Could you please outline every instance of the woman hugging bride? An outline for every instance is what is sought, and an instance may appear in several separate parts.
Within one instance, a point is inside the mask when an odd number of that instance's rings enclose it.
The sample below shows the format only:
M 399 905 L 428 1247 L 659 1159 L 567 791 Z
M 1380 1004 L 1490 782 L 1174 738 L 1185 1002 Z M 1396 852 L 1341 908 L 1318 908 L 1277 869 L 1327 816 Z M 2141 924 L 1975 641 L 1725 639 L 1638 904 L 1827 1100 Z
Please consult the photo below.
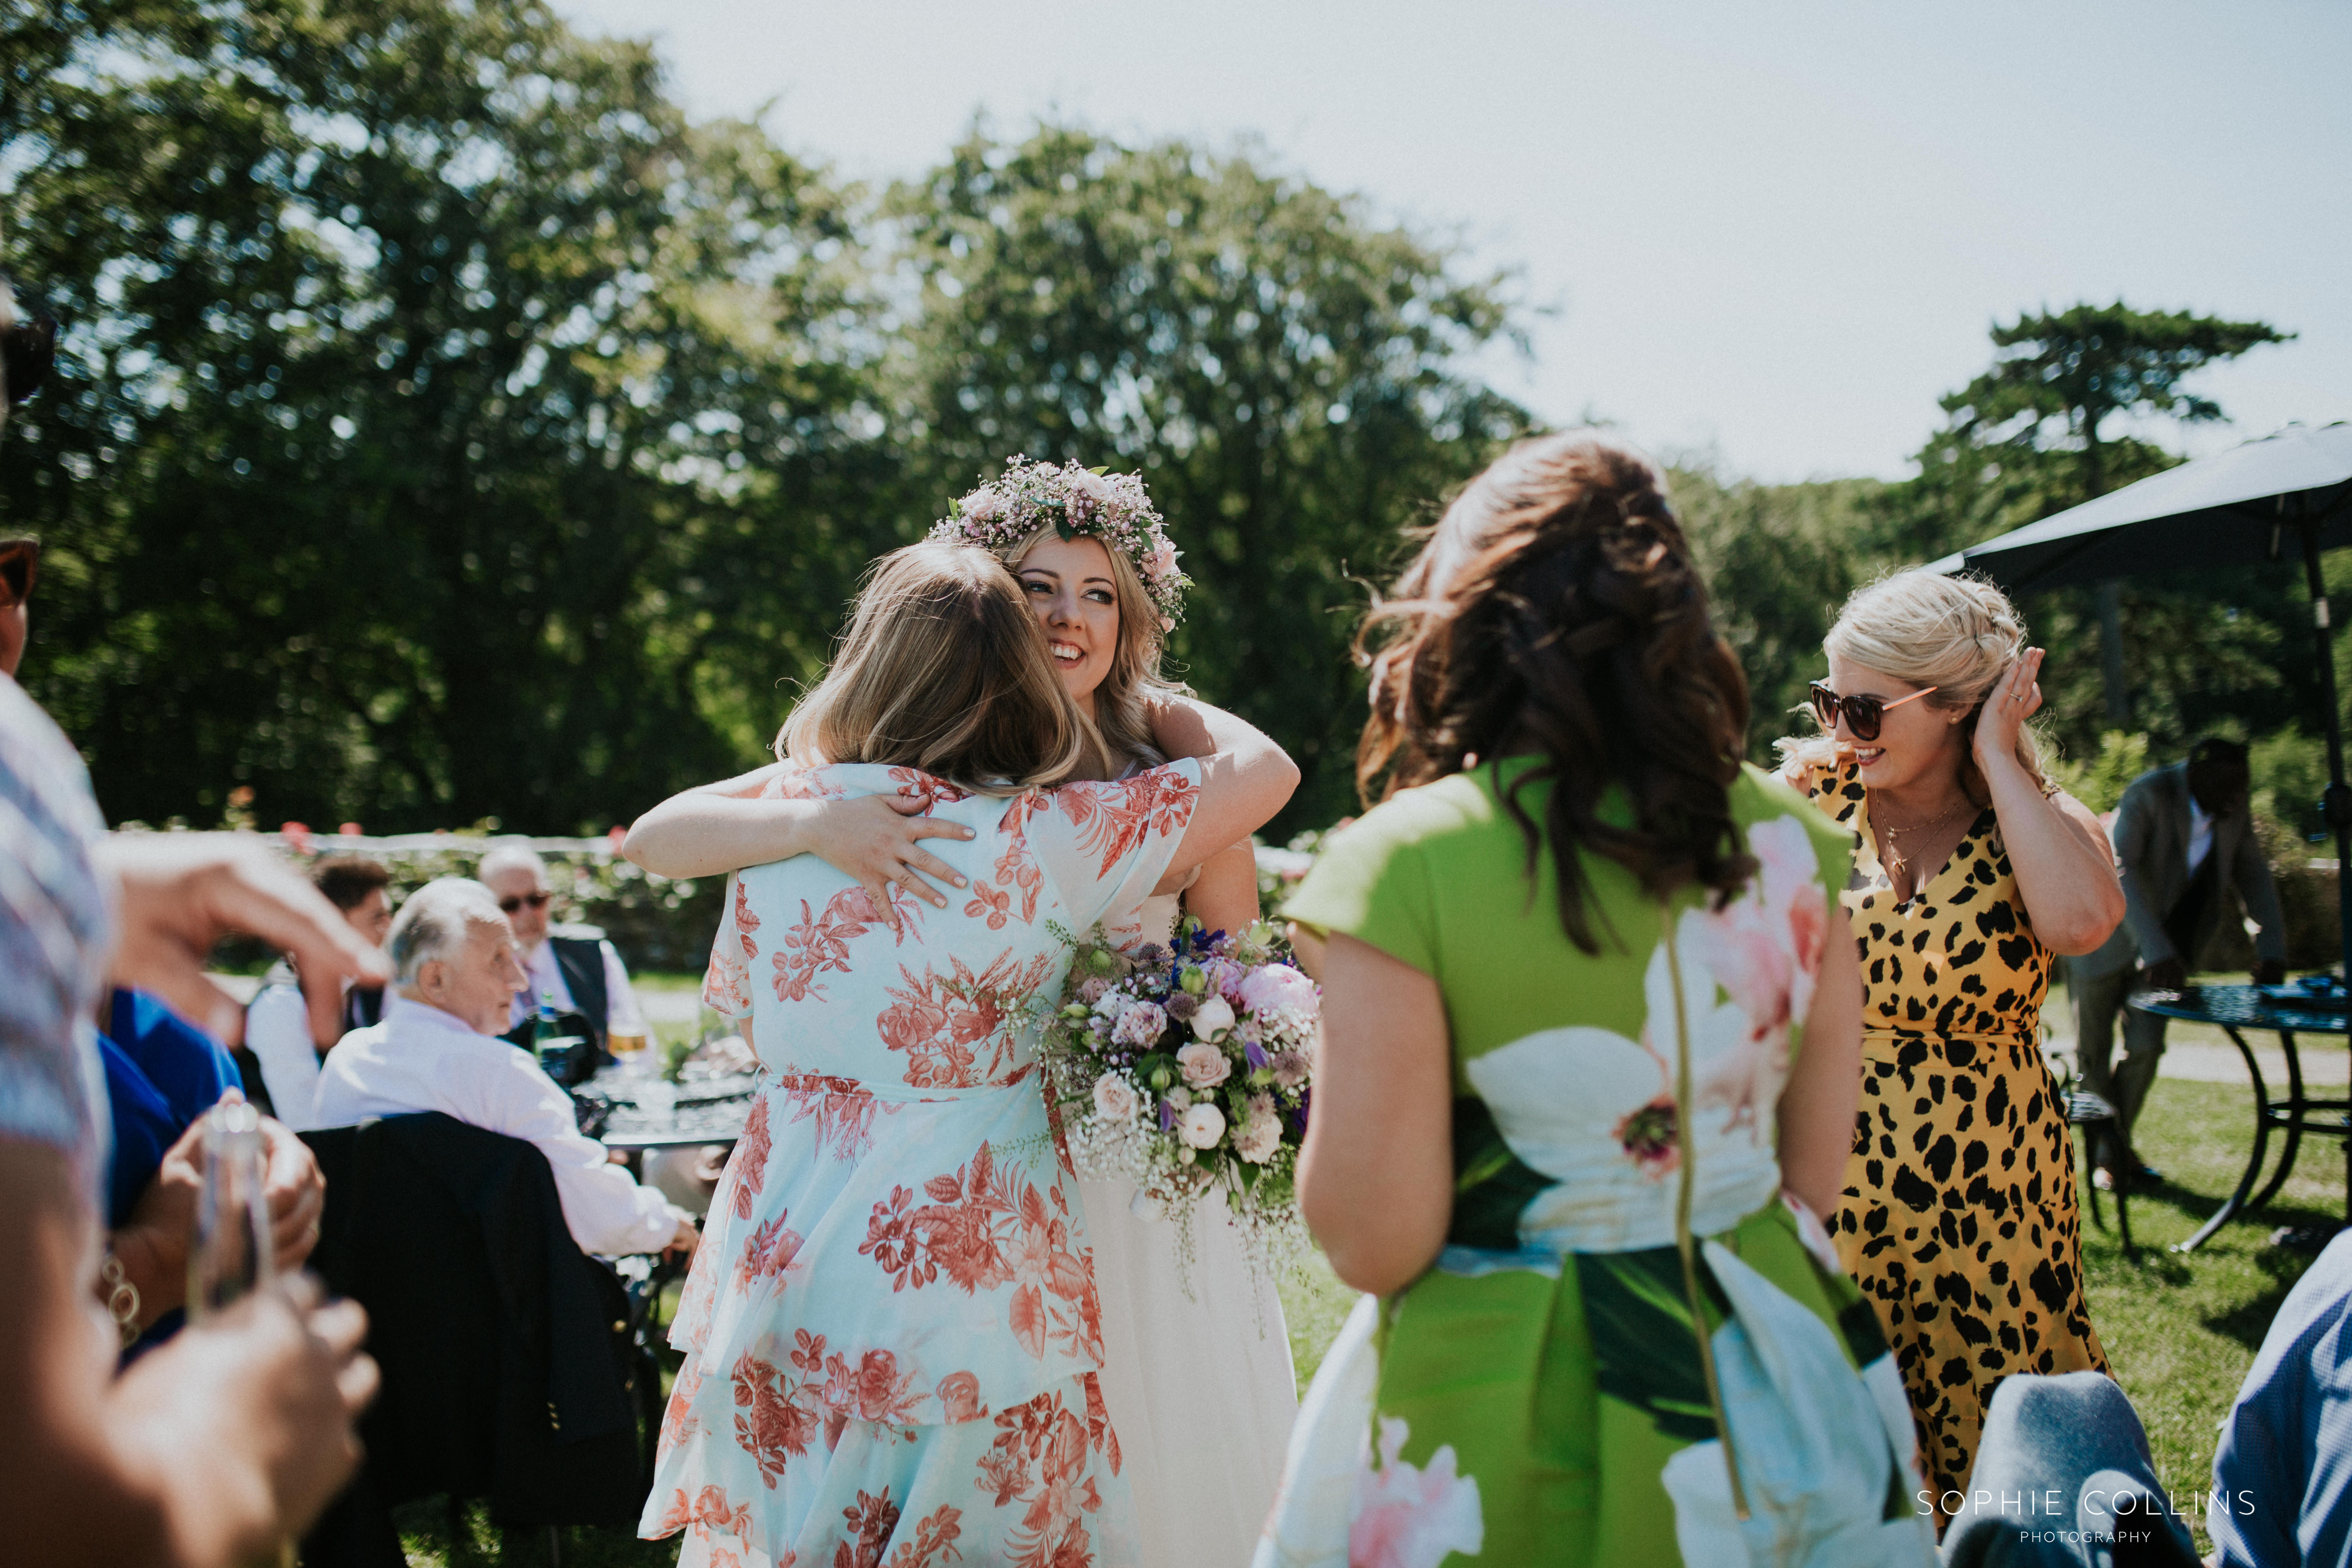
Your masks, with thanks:
M 773 767 L 672 797 L 631 829 L 628 855 L 672 878 L 735 872 L 705 999 L 747 1026 L 770 1080 L 722 1184 L 673 1341 L 688 1355 L 666 1424 L 646 1534 L 690 1530 L 683 1563 L 753 1567 L 845 1560 L 903 1568 L 943 1561 L 1171 1564 L 1245 1561 L 1278 1478 L 1296 1395 L 1278 1306 L 1262 1315 L 1236 1234 L 1205 1209 L 1187 1289 L 1169 1225 L 1135 1215 L 1131 1183 L 1079 1181 L 1051 1153 L 1030 1004 L 1058 995 L 1070 951 L 1057 935 L 1100 924 L 1130 945 L 1167 941 L 1181 904 L 1211 929 L 1239 930 L 1259 914 L 1248 836 L 1287 801 L 1297 771 L 1268 738 L 1161 680 L 1159 654 L 1185 583 L 1139 479 L 1019 460 L 963 500 L 927 543 L 887 556 L 862 595 L 834 668 L 793 714 Z

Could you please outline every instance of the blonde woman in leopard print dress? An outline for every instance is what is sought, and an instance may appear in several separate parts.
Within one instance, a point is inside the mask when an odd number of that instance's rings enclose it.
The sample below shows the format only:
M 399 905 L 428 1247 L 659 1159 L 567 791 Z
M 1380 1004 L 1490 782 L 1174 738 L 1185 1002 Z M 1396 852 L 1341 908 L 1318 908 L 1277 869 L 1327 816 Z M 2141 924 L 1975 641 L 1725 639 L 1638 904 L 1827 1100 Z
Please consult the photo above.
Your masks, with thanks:
M 1843 1261 L 1874 1306 L 1900 1363 L 1920 1436 L 1922 1475 L 1938 1495 L 1965 1489 L 1992 1390 L 2008 1373 L 2107 1370 L 2084 1301 L 2076 1189 L 2064 1110 L 2039 1049 L 2039 1018 L 2054 954 L 2093 951 L 2121 921 L 2125 905 L 2107 840 L 2087 808 L 2043 779 L 2028 721 L 2040 706 L 2041 650 L 2029 647 L 2016 612 L 1990 584 L 1908 571 L 1857 591 L 1825 639 L 1829 678 L 1811 690 L 1823 736 L 1783 743 L 1788 779 L 1859 837 L 1855 878 L 1844 895 L 1865 983 L 1864 1094 L 1834 1234 Z

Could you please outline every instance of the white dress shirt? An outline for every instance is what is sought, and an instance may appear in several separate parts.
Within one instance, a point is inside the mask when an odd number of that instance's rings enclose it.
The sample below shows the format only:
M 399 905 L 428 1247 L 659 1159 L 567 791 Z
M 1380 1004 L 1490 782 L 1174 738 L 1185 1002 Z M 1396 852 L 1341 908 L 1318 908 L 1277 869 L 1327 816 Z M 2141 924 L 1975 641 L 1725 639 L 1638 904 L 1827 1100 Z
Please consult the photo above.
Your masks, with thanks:
M 2215 817 L 2202 807 L 2192 794 L 2189 798 L 2190 833 L 2187 855 L 2187 866 L 2192 878 L 2211 849 Z
M 329 1055 L 320 1073 L 312 1121 L 318 1127 L 347 1126 L 373 1117 L 436 1110 L 483 1130 L 532 1142 L 546 1155 L 554 1175 L 568 1228 L 584 1252 L 607 1256 L 657 1251 L 669 1243 L 682 1216 L 655 1190 L 638 1185 L 623 1168 L 608 1163 L 604 1145 L 578 1132 L 571 1097 L 543 1072 L 532 1056 L 495 1037 L 478 1034 L 462 1021 L 435 1007 L 392 994 L 382 1023 L 348 1033 Z
M 295 1132 L 309 1131 L 318 1125 L 312 1119 L 321 1063 L 311 1036 L 307 1002 L 297 985 L 268 984 L 255 997 L 247 1009 L 246 1045 L 257 1057 L 276 1118 Z
M 518 993 L 509 1016 L 510 1026 L 535 1014 L 543 995 L 551 994 L 556 1013 L 579 1010 L 554 957 L 551 942 L 543 940 L 521 958 L 529 981 L 528 989 Z M 646 1033 L 627 972 L 610 940 L 599 940 L 607 1000 L 606 1032 Z M 559 930 L 551 935 L 566 934 Z

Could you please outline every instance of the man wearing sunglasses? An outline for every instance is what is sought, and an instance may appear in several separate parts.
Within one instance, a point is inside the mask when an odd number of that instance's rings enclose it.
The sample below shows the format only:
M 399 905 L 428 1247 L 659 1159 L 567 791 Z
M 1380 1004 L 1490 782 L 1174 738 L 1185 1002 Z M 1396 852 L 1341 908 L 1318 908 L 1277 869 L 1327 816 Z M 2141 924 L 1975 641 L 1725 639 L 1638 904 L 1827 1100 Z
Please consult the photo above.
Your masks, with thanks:
M 2112 828 L 2126 902 L 2126 919 L 2106 943 L 2092 953 L 2065 961 L 2084 1087 L 2116 1106 L 2117 1147 L 2098 1155 L 2093 1180 L 2105 1190 L 2122 1180 L 2159 1181 L 2131 1149 L 2131 1130 L 2155 1077 L 2165 1045 L 2166 1020 L 2124 1007 L 2128 994 L 2144 986 L 2179 990 L 2200 964 L 2200 955 L 2225 923 L 2228 889 L 2234 887 L 2249 918 L 2257 922 L 2255 984 L 2277 984 L 2285 974 L 2284 923 L 2279 898 L 2249 809 L 2250 771 L 2244 745 L 2210 736 L 2195 743 L 2186 762 L 2144 773 L 2123 795 Z M 2111 1067 L 2116 1021 L 2122 1010 L 2126 1058 Z
M 512 927 L 529 984 L 515 996 L 509 1038 L 529 1049 L 529 1029 L 543 1001 L 551 1003 L 558 1017 L 557 1034 L 580 1034 L 589 1044 L 559 1075 L 567 1085 L 579 1083 L 613 1059 L 606 1044 L 613 1032 L 642 1037 L 646 1032 L 626 969 L 612 943 L 590 927 L 552 931 L 550 919 L 551 884 L 544 860 L 527 845 L 507 844 L 493 847 L 481 861 L 478 879 L 491 889 Z

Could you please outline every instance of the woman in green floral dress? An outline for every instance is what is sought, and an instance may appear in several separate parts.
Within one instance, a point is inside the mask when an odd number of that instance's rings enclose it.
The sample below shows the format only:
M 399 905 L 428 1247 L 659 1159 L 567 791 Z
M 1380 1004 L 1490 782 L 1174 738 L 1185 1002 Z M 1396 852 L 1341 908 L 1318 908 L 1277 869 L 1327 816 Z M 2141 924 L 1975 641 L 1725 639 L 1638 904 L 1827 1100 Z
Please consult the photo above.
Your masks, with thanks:
M 1933 1548 L 1910 1464 L 1911 1420 L 1874 1321 L 1813 1217 L 1836 1205 L 1858 1089 L 1860 982 L 1840 909 L 1852 847 L 1796 795 L 1739 763 L 1746 681 L 1718 637 L 1654 468 L 1625 449 L 1585 437 L 1553 437 L 1515 448 L 1455 501 L 1379 617 L 1395 631 L 1372 660 L 1372 709 L 1359 770 L 1388 797 L 1331 843 L 1286 910 L 1322 966 L 1325 1037 L 1300 1183 L 1305 1213 L 1340 1278 L 1367 1291 L 1304 1402 L 1258 1567 L 1437 1568 L 1437 1564 L 1924 1563 Z

